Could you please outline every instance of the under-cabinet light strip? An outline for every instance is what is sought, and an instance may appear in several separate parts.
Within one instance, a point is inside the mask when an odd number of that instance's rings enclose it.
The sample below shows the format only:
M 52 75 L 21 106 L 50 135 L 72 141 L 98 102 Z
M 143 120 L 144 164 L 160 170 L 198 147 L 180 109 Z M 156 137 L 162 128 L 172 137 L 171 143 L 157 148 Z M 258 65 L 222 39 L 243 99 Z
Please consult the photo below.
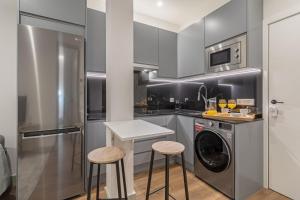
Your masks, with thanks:
M 230 84 L 218 84 L 218 86 L 231 87 L 235 86 L 234 85 Z
M 162 83 L 158 84 L 154 84 L 146 85 L 146 87 L 151 87 L 162 86 L 176 84 L 174 83 Z
M 203 75 L 185 78 L 177 79 L 173 79 L 155 78 L 150 78 L 149 80 L 152 82 L 162 82 L 179 83 L 183 83 L 199 81 L 204 80 L 215 79 L 224 77 L 237 76 L 242 75 L 259 74 L 261 71 L 261 69 L 252 68 L 248 68 L 246 69 L 239 69 L 231 71 L 227 71 L 219 73 L 214 73 Z
M 106 79 L 106 74 L 104 73 L 91 72 L 87 72 L 87 77 L 89 78 L 102 79 Z

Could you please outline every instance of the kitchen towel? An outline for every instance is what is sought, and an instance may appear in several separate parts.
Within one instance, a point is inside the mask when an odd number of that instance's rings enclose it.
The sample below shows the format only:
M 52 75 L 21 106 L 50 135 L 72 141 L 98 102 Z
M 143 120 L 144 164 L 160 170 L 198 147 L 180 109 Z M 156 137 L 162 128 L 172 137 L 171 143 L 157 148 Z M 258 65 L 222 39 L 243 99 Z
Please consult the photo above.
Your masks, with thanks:
M 0 196 L 6 191 L 10 184 L 11 179 L 10 174 L 11 174 L 7 157 L 6 152 L 1 143 L 0 145 Z

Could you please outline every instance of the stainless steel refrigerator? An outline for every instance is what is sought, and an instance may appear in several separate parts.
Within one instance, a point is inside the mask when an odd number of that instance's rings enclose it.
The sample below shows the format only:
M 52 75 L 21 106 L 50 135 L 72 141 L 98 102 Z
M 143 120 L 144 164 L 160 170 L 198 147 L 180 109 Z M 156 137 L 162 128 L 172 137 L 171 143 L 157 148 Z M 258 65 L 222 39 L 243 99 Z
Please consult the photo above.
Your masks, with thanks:
M 52 200 L 69 198 L 84 192 L 84 82 L 84 37 L 22 25 L 18 25 L 18 148 L 17 195 L 19 200 Z

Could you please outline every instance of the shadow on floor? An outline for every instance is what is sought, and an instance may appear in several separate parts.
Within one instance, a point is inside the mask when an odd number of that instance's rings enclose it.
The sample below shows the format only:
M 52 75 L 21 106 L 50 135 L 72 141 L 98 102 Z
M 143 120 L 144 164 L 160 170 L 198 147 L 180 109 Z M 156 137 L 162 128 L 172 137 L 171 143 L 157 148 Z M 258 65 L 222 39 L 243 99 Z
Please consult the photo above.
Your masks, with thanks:
M 1 194 L 0 198 L 2 200 L 16 200 L 16 188 L 14 187 L 9 188 L 2 196 Z

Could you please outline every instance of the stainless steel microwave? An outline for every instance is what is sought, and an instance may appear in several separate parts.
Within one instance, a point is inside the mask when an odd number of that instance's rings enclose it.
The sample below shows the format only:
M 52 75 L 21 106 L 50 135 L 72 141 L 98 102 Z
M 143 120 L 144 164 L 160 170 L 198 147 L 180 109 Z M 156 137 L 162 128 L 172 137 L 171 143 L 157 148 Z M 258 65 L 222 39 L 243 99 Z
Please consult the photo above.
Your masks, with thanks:
M 206 65 L 208 69 L 209 72 L 218 72 L 232 70 L 241 68 L 245 68 L 247 64 L 247 35 L 245 34 L 218 44 L 215 45 L 210 47 L 206 48 Z

